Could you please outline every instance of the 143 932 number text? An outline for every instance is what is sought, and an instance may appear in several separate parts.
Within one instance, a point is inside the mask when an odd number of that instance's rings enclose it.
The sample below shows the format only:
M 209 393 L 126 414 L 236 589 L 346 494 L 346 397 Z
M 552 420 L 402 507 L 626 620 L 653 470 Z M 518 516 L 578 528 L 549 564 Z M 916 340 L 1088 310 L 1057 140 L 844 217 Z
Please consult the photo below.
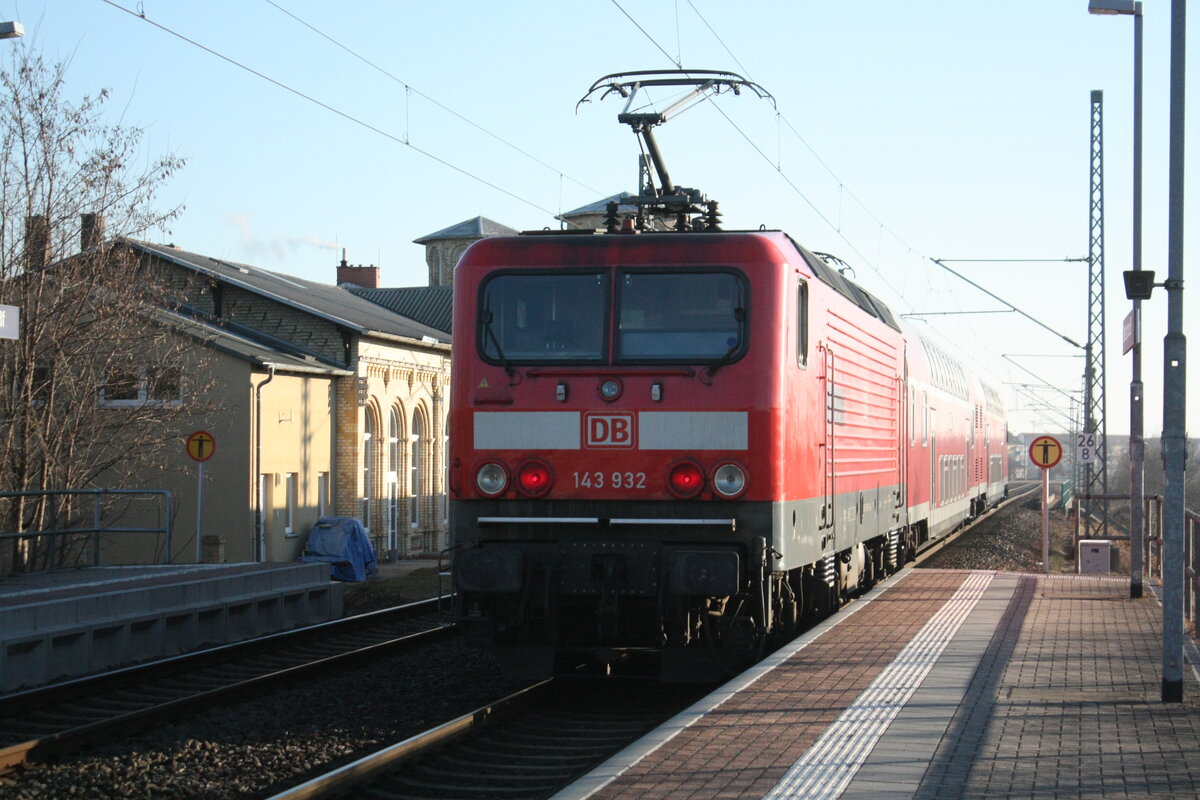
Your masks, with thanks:
M 592 471 L 580 472 L 572 472 L 575 489 L 630 489 L 637 490 L 646 488 L 646 472 L 623 472 L 617 471 L 609 473 L 601 471 Z

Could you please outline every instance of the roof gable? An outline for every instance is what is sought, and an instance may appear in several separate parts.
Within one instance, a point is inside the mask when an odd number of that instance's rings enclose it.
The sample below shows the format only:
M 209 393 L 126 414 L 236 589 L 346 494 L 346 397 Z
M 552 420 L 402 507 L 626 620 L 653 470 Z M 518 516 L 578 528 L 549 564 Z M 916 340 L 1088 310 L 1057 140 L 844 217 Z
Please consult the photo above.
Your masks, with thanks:
M 493 236 L 499 236 L 518 235 L 518 231 L 482 216 L 477 216 L 414 240 L 413 243 L 422 244 L 445 239 L 478 238 Z
M 618 193 L 572 210 L 564 212 L 556 217 L 556 219 L 565 220 L 578 216 L 607 213 L 607 205 L 611 202 L 618 202 L 618 211 L 629 211 L 638 209 L 636 204 L 625 202 L 635 196 L 630 193 L 623 191 Z

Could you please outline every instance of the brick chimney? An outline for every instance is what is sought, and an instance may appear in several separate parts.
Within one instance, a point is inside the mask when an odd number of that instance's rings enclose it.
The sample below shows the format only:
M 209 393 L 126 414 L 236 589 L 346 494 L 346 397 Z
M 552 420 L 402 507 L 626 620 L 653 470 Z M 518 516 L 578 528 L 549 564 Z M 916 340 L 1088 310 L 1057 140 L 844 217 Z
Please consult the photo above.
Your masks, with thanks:
M 98 213 L 86 213 L 81 215 L 81 253 L 98 248 L 103 244 L 105 228 L 103 215 Z
M 32 215 L 26 218 L 25 243 L 25 255 L 26 269 L 33 271 L 44 269 L 51 259 L 50 227 L 47 216 L 42 215 Z
M 366 288 L 380 288 L 380 268 L 374 265 L 366 266 L 361 265 L 355 266 L 349 265 L 346 259 L 346 252 L 343 248 L 343 257 L 337 269 L 337 285 L 351 284 Z

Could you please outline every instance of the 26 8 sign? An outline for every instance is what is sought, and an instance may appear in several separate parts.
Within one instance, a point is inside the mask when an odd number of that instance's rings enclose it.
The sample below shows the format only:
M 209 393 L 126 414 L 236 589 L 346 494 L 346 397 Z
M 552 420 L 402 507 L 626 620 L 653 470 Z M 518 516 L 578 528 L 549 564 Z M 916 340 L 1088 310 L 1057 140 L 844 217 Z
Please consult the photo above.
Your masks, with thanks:
M 1090 463 L 1098 460 L 1098 453 L 1103 447 L 1103 438 L 1095 433 L 1080 433 L 1076 435 L 1077 442 L 1076 449 L 1077 460 L 1081 463 Z

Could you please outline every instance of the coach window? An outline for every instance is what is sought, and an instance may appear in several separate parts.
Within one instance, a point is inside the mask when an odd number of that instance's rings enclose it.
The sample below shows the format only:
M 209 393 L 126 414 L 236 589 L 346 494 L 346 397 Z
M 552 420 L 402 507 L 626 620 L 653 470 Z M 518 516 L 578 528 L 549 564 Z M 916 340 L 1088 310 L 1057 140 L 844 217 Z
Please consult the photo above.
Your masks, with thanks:
M 916 440 L 915 395 L 915 390 L 910 386 L 907 393 L 908 407 L 908 425 L 910 437 L 910 446 L 915 446 Z
M 921 395 L 922 415 L 922 446 L 928 445 L 929 430 L 930 424 L 930 411 L 928 403 L 928 395 L 927 391 L 922 391 Z
M 801 368 L 807 368 L 808 340 L 808 324 L 809 320 L 808 309 L 808 293 L 806 280 L 799 280 L 797 298 L 798 322 L 797 361 Z

